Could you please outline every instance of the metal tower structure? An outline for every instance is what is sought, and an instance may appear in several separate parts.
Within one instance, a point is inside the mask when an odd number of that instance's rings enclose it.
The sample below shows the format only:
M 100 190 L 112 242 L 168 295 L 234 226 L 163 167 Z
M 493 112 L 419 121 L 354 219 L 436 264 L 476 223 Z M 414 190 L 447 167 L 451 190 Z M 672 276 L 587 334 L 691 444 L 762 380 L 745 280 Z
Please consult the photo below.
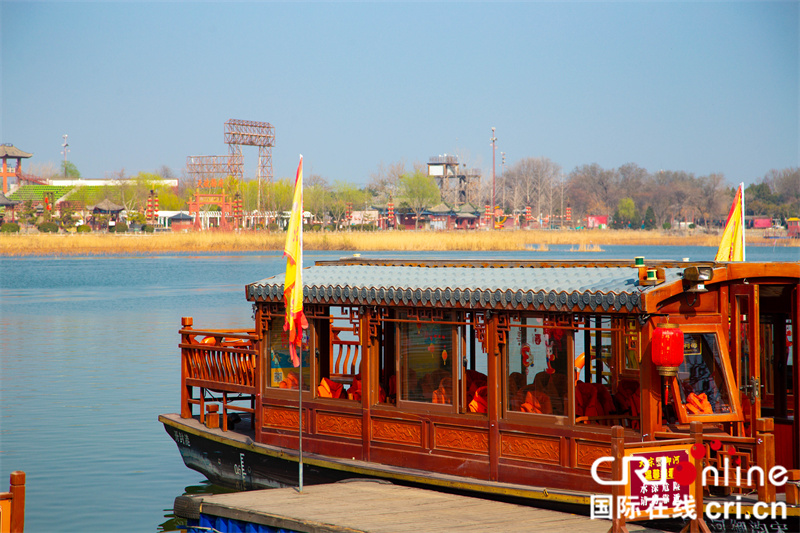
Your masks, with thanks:
M 226 122 L 225 143 L 228 144 L 231 158 L 242 159 L 241 146 L 258 146 L 258 161 L 257 178 L 266 179 L 268 183 L 272 180 L 273 173 L 271 149 L 274 145 L 275 137 L 274 127 L 270 123 L 231 119 Z
M 469 203 L 475 205 L 478 199 L 478 187 L 480 182 L 481 172 L 479 168 L 460 168 L 457 155 L 446 155 L 434 156 L 429 159 L 428 166 L 428 175 L 434 179 L 441 192 L 442 200 L 454 205 Z
M 186 169 L 188 174 L 197 180 L 197 184 L 206 183 L 209 178 L 214 179 L 232 176 L 243 181 L 244 173 L 244 167 L 241 146 L 257 146 L 259 151 L 258 156 L 258 166 L 256 175 L 258 180 L 258 190 L 257 211 L 261 211 L 261 196 L 262 181 L 266 180 L 270 185 L 273 175 L 271 148 L 274 146 L 275 134 L 274 126 L 266 122 L 262 122 L 231 119 L 225 122 L 225 134 L 224 139 L 229 149 L 229 156 L 188 156 Z

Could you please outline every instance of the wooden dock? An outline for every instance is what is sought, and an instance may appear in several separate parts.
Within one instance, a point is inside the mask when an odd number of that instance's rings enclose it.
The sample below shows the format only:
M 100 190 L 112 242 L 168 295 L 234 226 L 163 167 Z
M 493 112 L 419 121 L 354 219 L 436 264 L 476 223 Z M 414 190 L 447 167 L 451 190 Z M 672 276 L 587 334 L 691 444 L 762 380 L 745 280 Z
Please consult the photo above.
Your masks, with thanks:
M 608 533 L 610 522 L 584 516 L 415 488 L 368 480 L 352 480 L 333 484 L 305 486 L 302 493 L 293 488 L 261 490 L 226 494 L 182 496 L 177 498 L 175 504 L 176 515 L 189 519 L 189 533 L 211 527 L 219 531 L 286 531 L 306 533 L 420 533 L 454 532 L 463 533 L 529 533 L 539 531 L 568 531 L 572 533 Z M 629 522 L 628 531 L 657 532 Z M 238 521 L 235 527 L 230 521 Z

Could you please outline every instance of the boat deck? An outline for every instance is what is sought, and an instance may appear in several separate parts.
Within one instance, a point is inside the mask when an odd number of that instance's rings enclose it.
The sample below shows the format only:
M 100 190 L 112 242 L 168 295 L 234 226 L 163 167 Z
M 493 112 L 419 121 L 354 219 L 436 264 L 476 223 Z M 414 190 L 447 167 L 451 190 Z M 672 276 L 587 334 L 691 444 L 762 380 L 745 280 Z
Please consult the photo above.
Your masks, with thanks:
M 528 533 L 536 531 L 569 531 L 573 533 L 607 533 L 611 522 L 579 515 L 396 485 L 386 482 L 356 479 L 332 484 L 306 486 L 301 493 L 296 488 L 272 489 L 227 494 L 183 496 L 176 499 L 175 510 L 177 515 L 189 519 L 189 533 L 210 527 L 227 531 L 234 521 L 251 528 L 246 531 L 264 531 L 277 530 L 308 533 L 338 532 L 393 533 L 479 532 Z M 628 531 L 659 532 L 628 522 Z

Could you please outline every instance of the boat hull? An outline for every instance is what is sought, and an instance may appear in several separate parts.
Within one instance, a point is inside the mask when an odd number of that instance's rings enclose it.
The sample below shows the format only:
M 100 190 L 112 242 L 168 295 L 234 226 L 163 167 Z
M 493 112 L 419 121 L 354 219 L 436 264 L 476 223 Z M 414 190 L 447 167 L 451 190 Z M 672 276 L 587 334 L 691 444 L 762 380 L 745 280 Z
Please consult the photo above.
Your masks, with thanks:
M 208 429 L 195 419 L 182 419 L 177 415 L 160 415 L 159 420 L 176 443 L 186 466 L 202 474 L 213 483 L 238 490 L 249 490 L 298 486 L 298 455 L 296 451 L 253 442 L 251 434 L 237 430 L 224 432 L 218 429 Z M 412 470 L 392 468 L 355 461 L 332 460 L 309 454 L 304 458 L 303 483 L 309 485 L 335 482 L 344 479 L 361 478 L 384 479 L 397 483 L 483 497 L 588 515 L 591 509 L 591 494 L 571 491 L 550 490 L 538 487 L 530 487 L 438 476 Z M 761 526 L 776 527 L 775 531 L 800 531 L 800 509 L 790 506 L 787 518 L 759 521 Z M 706 519 L 713 530 L 737 530 L 748 520 L 737 518 L 710 520 Z M 651 523 L 656 527 L 664 528 L 666 522 L 683 525 L 680 521 L 660 521 Z M 740 511 L 749 518 L 753 506 L 741 505 Z
M 229 432 L 227 436 L 221 437 L 210 431 L 204 434 L 190 424 L 183 427 L 164 422 L 165 430 L 176 443 L 186 466 L 202 474 L 214 484 L 238 490 L 250 490 L 272 488 L 292 487 L 298 485 L 299 473 L 297 455 L 289 451 L 285 451 L 286 457 L 264 453 L 264 446 L 254 446 L 250 437 L 246 436 L 242 440 L 240 434 Z M 304 483 L 310 484 L 329 483 L 350 477 L 343 473 L 304 464 L 303 473 Z

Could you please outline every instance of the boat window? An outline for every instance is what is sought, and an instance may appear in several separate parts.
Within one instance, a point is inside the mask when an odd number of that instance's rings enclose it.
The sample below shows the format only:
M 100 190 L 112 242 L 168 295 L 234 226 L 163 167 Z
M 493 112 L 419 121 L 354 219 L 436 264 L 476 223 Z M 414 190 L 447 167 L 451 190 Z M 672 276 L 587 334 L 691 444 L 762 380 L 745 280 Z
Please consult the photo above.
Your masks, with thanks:
M 396 327 L 394 323 L 388 321 L 380 320 L 377 327 L 378 354 L 379 372 L 379 403 L 386 403 L 395 404 L 397 397 L 396 358 Z
M 677 376 L 681 400 L 690 416 L 695 415 L 726 414 L 732 412 L 731 402 L 721 359 L 721 355 L 716 334 L 712 333 L 684 333 L 684 362 L 680 365 Z
M 600 383 L 611 389 L 612 375 L 611 370 L 614 352 L 615 331 L 613 329 L 612 318 L 608 316 L 587 316 L 585 320 L 585 326 L 576 337 L 575 352 L 576 356 L 575 361 L 576 379 L 586 383 Z
M 328 310 L 328 318 L 314 320 L 314 326 L 318 332 L 317 353 L 319 383 L 317 385 L 317 396 L 324 398 L 361 400 L 361 376 L 360 372 L 361 356 L 361 347 L 357 332 L 356 323 L 358 319 L 357 309 L 350 307 L 331 306 Z
M 485 327 L 484 314 L 477 312 L 471 312 L 464 315 L 465 323 L 457 327 L 458 336 L 458 355 L 455 360 L 460 361 L 459 372 L 459 413 L 470 413 L 487 414 L 488 408 L 487 402 L 488 398 L 487 378 L 488 370 L 488 356 L 483 343 L 480 339 L 486 337 L 479 333 Z
M 452 372 L 453 334 L 451 325 L 432 322 L 400 322 L 398 327 L 401 376 L 401 400 L 446 404 L 452 404 L 453 391 Z M 408 318 L 404 312 L 400 318 Z
M 568 338 L 572 336 L 572 330 L 550 327 L 542 317 L 523 317 L 519 319 L 512 318 L 510 322 L 507 356 L 507 405 L 511 410 L 539 414 L 566 415 L 567 405 L 569 353 Z
M 284 324 L 284 318 L 273 316 L 269 324 L 269 366 L 267 386 L 275 388 L 298 389 L 300 380 L 299 368 L 294 366 L 291 360 L 287 333 L 283 330 Z M 310 380 L 308 330 L 304 330 L 302 349 L 302 380 L 303 390 L 310 390 Z
M 622 348 L 624 365 L 624 369 L 639 370 L 639 329 L 636 318 L 625 318 L 619 320 L 623 322 L 623 329 L 622 334 L 623 344 Z

